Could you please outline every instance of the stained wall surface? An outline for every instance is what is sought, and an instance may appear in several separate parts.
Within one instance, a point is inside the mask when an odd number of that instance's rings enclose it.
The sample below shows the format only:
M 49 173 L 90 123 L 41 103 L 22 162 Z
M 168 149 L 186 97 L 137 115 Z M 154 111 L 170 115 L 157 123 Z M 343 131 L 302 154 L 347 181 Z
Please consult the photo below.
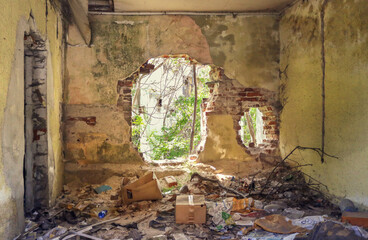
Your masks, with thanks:
M 111 163 L 142 162 L 141 157 L 133 148 L 130 142 L 129 125 L 124 119 L 123 114 L 116 105 L 118 96 L 117 89 L 118 80 L 124 79 L 139 68 L 146 60 L 163 55 L 186 54 L 203 64 L 212 64 L 225 68 L 225 74 L 230 78 L 237 79 L 242 85 L 252 87 L 260 87 L 277 92 L 279 83 L 278 78 L 279 48 L 278 23 L 277 16 L 270 15 L 262 16 L 199 16 L 195 17 L 183 16 L 130 16 L 90 15 L 90 21 L 93 37 L 91 46 L 86 46 L 78 35 L 76 29 L 72 26 L 69 31 L 67 61 L 68 78 L 66 82 L 66 100 L 65 141 L 67 161 L 71 163 Z M 87 124 L 86 117 L 96 118 L 95 125 Z M 233 144 L 237 144 L 235 134 L 231 134 Z M 236 158 L 244 158 L 244 153 L 240 153 Z
M 38 1 L 34 0 L 26 1 L 18 0 L 10 1 L 0 0 L 0 14 L 2 18 L 0 25 L 1 32 L 0 37 L 0 124 L 0 231 L 0 239 L 11 239 L 23 230 L 24 224 L 23 201 L 23 194 L 24 190 L 23 179 L 24 137 L 24 34 L 30 30 L 37 31 L 46 42 L 46 47 L 49 52 L 47 67 L 47 89 L 48 97 L 47 101 L 48 133 L 49 174 L 50 205 L 60 191 L 61 187 L 62 172 L 60 122 L 60 105 L 62 98 L 62 58 L 63 54 L 62 39 L 62 20 L 57 10 L 47 1 Z
M 281 101 L 284 105 L 281 117 L 280 142 L 281 151 L 285 156 L 297 145 L 309 147 L 322 147 L 322 56 L 325 55 L 325 127 L 325 152 L 337 156 L 339 159 L 325 157 L 325 163 L 321 165 L 321 161 L 317 153 L 305 151 L 294 154 L 293 158 L 303 164 L 312 163 L 313 167 L 305 167 L 305 172 L 326 184 L 330 193 L 338 197 L 347 197 L 359 204 L 368 206 L 367 194 L 368 184 L 368 149 L 367 145 L 368 127 L 367 121 L 368 117 L 367 105 L 368 99 L 368 27 L 368 2 L 363 0 L 326 1 L 324 21 L 324 42 L 321 37 L 321 20 L 322 0 L 313 0 L 311 1 L 301 1 L 286 11 L 280 22 L 280 48 L 281 92 Z M 322 43 L 325 49 L 322 53 Z

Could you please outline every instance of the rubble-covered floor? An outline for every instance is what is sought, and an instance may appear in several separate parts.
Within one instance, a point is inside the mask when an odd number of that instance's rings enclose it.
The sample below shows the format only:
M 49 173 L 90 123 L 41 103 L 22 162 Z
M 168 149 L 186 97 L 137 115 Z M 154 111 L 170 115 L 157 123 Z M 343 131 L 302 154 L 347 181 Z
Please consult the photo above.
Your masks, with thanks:
M 47 210 L 35 210 L 27 219 L 25 232 L 16 239 L 134 239 L 173 239 L 177 240 L 194 239 L 288 239 L 363 239 L 368 238 L 368 234 L 362 228 L 341 223 L 341 212 L 339 208 L 331 203 L 319 190 L 325 186 L 311 179 L 306 183 L 305 176 L 299 170 L 299 166 L 292 167 L 282 164 L 275 168 L 264 169 L 257 174 L 243 178 L 220 174 L 212 166 L 188 162 L 181 165 L 161 167 L 160 171 L 164 171 L 168 175 L 173 175 L 178 184 L 170 187 L 164 177 L 159 179 L 159 187 L 163 195 L 161 200 L 134 202 L 126 205 L 122 201 L 121 192 L 122 186 L 135 181 L 141 176 L 132 177 L 112 176 L 102 185 L 89 185 L 78 182 L 72 182 L 64 186 L 63 194 L 58 198 L 55 208 Z M 206 200 L 207 214 L 205 224 L 175 224 L 175 197 L 181 194 L 204 195 Z M 98 217 L 103 210 L 107 210 L 106 216 Z M 158 167 L 151 167 L 153 171 Z

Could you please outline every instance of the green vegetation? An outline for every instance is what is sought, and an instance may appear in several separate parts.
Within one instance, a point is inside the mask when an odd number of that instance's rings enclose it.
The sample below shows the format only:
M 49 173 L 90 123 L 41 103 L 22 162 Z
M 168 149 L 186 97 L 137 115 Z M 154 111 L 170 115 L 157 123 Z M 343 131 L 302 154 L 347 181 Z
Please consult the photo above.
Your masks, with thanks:
M 248 146 L 251 141 L 252 143 L 252 140 L 248 124 L 244 113 L 240 121 L 242 122 L 241 127 L 242 125 L 242 130 L 241 128 L 242 134 L 242 140 L 244 144 L 244 145 Z M 251 118 L 254 131 L 254 135 L 256 135 L 257 128 L 256 127 L 257 109 L 258 108 L 251 108 L 250 107 L 249 112 Z
M 186 96 L 183 94 L 172 101 L 168 109 L 162 108 L 166 110 L 164 123 L 160 130 L 153 130 L 149 128 L 151 116 L 147 113 L 133 114 L 132 141 L 141 151 L 141 137 L 144 131 L 148 131 L 146 133 L 147 141 L 149 145 L 150 151 L 146 153 L 152 160 L 173 159 L 189 155 L 190 139 L 193 121 L 193 116 L 195 101 L 195 96 L 193 83 L 187 83 L 189 87 L 189 92 Z M 200 106 L 204 98 L 209 98 L 209 89 L 206 84 L 209 80 L 209 72 L 210 68 L 197 68 L 197 105 L 194 140 L 194 147 L 201 141 L 201 110 Z M 171 59 L 171 63 L 175 66 L 171 69 L 174 75 L 181 71 L 177 69 L 184 63 L 175 59 Z M 183 89 L 181 88 L 176 91 L 183 91 Z M 133 92 L 133 95 L 136 91 L 136 88 Z

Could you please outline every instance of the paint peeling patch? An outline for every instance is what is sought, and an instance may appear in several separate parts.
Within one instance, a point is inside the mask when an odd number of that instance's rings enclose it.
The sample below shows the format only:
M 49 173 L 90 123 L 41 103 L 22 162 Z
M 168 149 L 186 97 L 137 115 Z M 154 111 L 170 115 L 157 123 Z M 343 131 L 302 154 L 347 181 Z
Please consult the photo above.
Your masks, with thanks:
M 96 125 L 96 117 L 94 116 L 90 116 L 88 117 L 71 117 L 66 120 L 69 121 L 82 121 L 86 122 L 87 125 L 94 126 Z

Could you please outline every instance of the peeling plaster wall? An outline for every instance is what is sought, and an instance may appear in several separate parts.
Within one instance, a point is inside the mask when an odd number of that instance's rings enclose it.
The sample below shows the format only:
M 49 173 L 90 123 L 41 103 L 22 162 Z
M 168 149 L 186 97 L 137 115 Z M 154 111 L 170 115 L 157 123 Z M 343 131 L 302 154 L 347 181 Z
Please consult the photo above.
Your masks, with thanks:
M 368 206 L 367 194 L 368 184 L 368 148 L 367 144 L 368 128 L 368 80 L 368 29 L 368 2 L 364 0 L 354 0 L 334 1 L 327 1 L 324 20 L 325 50 L 325 74 L 326 116 L 325 151 L 340 158 L 338 159 L 325 157 L 325 163 L 321 164 L 319 156 L 312 152 L 301 152 L 293 155 L 293 159 L 298 159 L 301 164 L 312 163 L 314 167 L 306 167 L 304 171 L 327 185 L 330 193 L 338 197 L 346 197 L 361 205 Z M 296 146 L 321 147 L 322 131 L 322 63 L 321 16 L 322 0 L 311 0 L 301 1 L 286 11 L 280 22 L 280 37 L 281 47 L 280 68 L 283 72 L 281 80 L 281 99 L 284 105 L 281 117 L 280 142 L 280 149 L 285 156 Z
M 0 147 L 0 239 L 11 239 L 23 230 L 24 224 L 23 201 L 23 170 L 24 144 L 24 49 L 24 33 L 31 29 L 39 32 L 46 41 L 49 54 L 47 66 L 48 84 L 48 98 L 47 102 L 49 156 L 50 166 L 49 170 L 50 198 L 51 205 L 61 189 L 62 170 L 60 126 L 60 103 L 62 99 L 62 27 L 61 17 L 49 3 L 47 7 L 48 15 L 46 19 L 46 2 L 33 0 L 27 1 L 16 0 L 6 1 L 1 0 L 0 5 L 0 14 L 2 18 L 0 25 L 1 32 L 0 37 Z M 29 18 L 31 12 L 35 20 Z
M 212 16 L 191 17 L 185 16 L 132 16 L 90 15 L 90 20 L 93 38 L 91 47 L 85 46 L 72 25 L 69 30 L 67 62 L 68 76 L 67 82 L 66 109 L 73 109 L 73 112 L 66 111 L 65 127 L 67 160 L 71 162 L 94 163 L 112 163 L 141 162 L 141 158 L 131 146 L 129 124 L 123 119 L 123 110 L 115 107 L 117 103 L 117 82 L 127 77 L 148 59 L 162 55 L 186 54 L 204 64 L 215 64 L 224 68 L 229 77 L 236 79 L 245 86 L 265 88 L 277 92 L 279 83 L 278 78 L 279 47 L 278 22 L 277 16 L 240 16 L 236 17 L 228 16 L 224 17 Z M 73 123 L 66 120 L 69 118 L 82 117 L 89 116 L 96 118 L 96 126 L 91 126 L 81 123 L 84 127 L 80 129 Z M 114 144 L 115 148 L 107 148 L 105 152 L 109 157 L 98 156 L 98 150 L 105 144 Z M 84 135 L 84 141 L 76 142 L 75 139 L 80 139 Z M 234 136 L 233 144 L 238 145 Z M 234 128 L 229 128 L 231 132 L 235 132 Z M 241 159 L 244 154 L 238 153 Z

